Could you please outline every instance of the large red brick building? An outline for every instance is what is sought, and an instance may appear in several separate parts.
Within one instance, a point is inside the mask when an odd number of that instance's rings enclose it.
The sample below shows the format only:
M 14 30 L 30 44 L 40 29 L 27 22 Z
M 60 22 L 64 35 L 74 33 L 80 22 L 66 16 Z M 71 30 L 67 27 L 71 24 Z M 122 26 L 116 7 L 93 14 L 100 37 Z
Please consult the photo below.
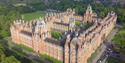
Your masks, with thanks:
M 96 13 L 93 12 L 91 6 L 89 5 L 84 16 L 79 16 L 75 14 L 75 10 L 69 9 L 68 8 L 66 12 L 56 13 L 47 13 L 45 17 L 43 18 L 38 19 L 30 21 L 18 20 L 14 21 L 10 28 L 11 32 L 11 36 L 14 43 L 18 44 L 22 44 L 27 46 L 31 48 L 35 51 L 42 54 L 46 54 L 57 59 L 62 61 L 65 63 L 87 63 L 87 59 L 92 56 L 90 55 L 95 52 L 96 48 L 97 49 L 107 36 L 114 27 L 116 23 L 117 17 L 117 15 L 113 12 L 108 13 L 108 15 L 102 19 L 98 18 Z M 56 39 L 52 37 L 51 32 L 53 31 L 57 31 L 62 33 L 63 35 L 60 39 Z M 76 22 L 80 22 L 80 26 L 76 25 Z

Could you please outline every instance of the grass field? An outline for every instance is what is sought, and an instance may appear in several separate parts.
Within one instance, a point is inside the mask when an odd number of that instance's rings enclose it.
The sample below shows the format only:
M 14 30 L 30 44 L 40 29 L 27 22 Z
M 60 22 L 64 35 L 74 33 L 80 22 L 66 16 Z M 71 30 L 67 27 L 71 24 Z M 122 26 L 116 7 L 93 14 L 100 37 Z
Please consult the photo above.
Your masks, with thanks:
M 44 17 L 45 16 L 45 12 L 41 11 L 37 11 L 37 12 L 30 13 L 22 14 L 22 16 L 24 20 L 28 20 L 29 22 L 29 20 L 38 19 L 36 18 Z

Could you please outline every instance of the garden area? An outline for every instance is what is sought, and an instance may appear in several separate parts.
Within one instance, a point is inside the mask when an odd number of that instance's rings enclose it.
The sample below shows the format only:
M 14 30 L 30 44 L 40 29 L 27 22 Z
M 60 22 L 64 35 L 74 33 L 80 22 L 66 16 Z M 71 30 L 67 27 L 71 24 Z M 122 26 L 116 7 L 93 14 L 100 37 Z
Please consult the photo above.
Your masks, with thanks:
M 78 27 L 85 30 L 89 28 L 89 27 L 93 25 L 93 23 L 83 23 L 79 21 L 75 21 L 76 28 L 77 27 Z
M 61 32 L 53 31 L 52 30 L 51 35 L 52 37 L 58 40 L 60 40 L 63 36 L 63 34 Z

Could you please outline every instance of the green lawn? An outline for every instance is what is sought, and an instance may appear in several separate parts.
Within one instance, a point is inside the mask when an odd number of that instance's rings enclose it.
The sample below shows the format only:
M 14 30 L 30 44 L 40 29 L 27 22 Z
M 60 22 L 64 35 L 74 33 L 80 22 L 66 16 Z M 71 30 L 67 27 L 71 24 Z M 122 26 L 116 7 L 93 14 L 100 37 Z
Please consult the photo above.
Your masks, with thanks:
M 36 19 L 42 17 L 46 16 L 45 15 L 45 12 L 41 11 L 37 11 L 37 12 L 28 13 L 22 14 L 23 19 L 26 20 L 31 20 Z
M 84 23 L 77 21 L 75 23 L 76 26 L 82 28 L 83 29 L 87 29 L 94 24 L 92 23 Z
M 56 59 L 45 54 L 44 55 L 40 55 L 40 57 L 44 58 L 43 59 L 48 61 L 52 63 L 64 63 L 61 61 Z
M 18 50 L 16 51 L 25 50 L 27 52 L 34 52 L 33 49 L 22 44 L 18 45 L 17 44 L 12 48 L 14 49 Z

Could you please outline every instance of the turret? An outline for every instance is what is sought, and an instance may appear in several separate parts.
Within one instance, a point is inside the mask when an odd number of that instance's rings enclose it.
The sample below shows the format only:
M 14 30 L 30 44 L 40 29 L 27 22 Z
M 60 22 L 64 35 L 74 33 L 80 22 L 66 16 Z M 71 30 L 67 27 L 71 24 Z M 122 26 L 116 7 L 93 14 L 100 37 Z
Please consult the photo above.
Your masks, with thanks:
M 91 5 L 88 5 L 86 12 L 86 14 L 92 14 L 93 13 Z
M 70 18 L 69 25 L 69 30 L 73 31 L 75 28 L 75 19 L 74 18 Z
M 84 19 L 82 19 L 86 22 L 91 22 L 96 19 L 93 19 L 97 17 L 97 14 L 92 11 L 92 9 L 91 5 L 88 5 L 86 12 L 84 15 Z

